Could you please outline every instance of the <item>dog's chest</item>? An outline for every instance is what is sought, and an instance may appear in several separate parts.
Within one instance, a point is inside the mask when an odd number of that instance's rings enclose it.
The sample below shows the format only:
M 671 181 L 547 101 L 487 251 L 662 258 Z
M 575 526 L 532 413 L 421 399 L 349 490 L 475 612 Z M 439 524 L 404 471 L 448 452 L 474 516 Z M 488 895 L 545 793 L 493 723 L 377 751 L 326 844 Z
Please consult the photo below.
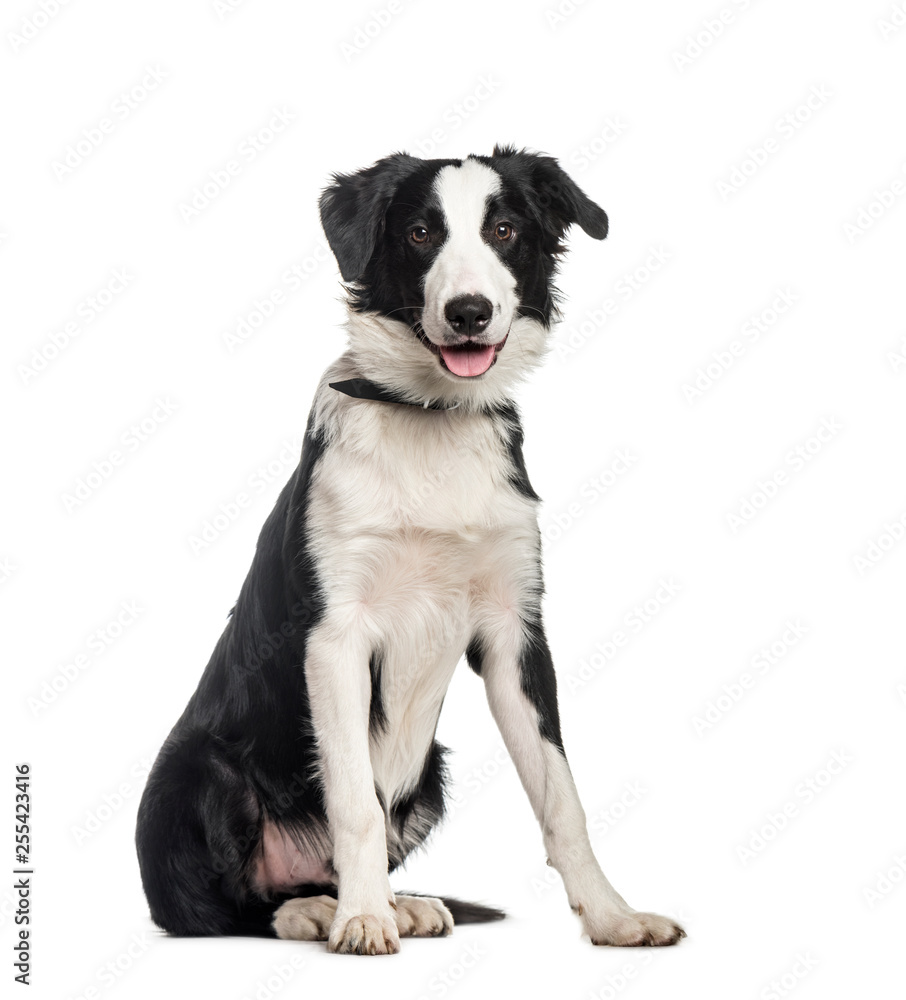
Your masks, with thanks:
M 526 578 L 526 563 L 535 560 L 537 533 L 535 504 L 512 485 L 514 466 L 505 437 L 492 416 L 424 411 L 398 404 L 367 403 L 348 407 L 323 453 L 312 482 L 307 532 L 329 616 L 333 606 L 344 619 L 351 614 L 373 643 L 390 653 L 401 648 L 411 657 L 417 643 L 419 661 L 456 662 L 468 641 L 474 610 L 484 591 L 506 592 L 515 604 L 520 603 L 517 590 Z
M 404 407 L 377 403 L 378 410 L 358 408 L 322 455 L 312 486 L 309 527 L 318 575 L 324 591 L 328 618 L 335 607 L 340 619 L 366 631 L 368 645 L 381 654 L 380 684 L 384 723 L 379 733 L 372 733 L 372 760 L 376 781 L 389 802 L 405 792 L 418 779 L 450 678 L 475 630 L 476 619 L 491 593 L 517 605 L 531 573 L 525 568 L 534 562 L 537 533 L 534 504 L 512 485 L 513 463 L 505 441 L 489 418 L 462 418 L 441 413 L 410 412 Z
M 420 541 L 429 560 L 440 547 L 449 559 L 469 557 L 489 536 L 534 521 L 534 508 L 512 488 L 513 462 L 494 417 L 431 411 L 396 404 L 364 403 L 348 407 L 339 433 L 322 457 L 313 490 L 314 525 L 326 545 L 361 550 L 370 541 L 377 545 L 390 539 Z

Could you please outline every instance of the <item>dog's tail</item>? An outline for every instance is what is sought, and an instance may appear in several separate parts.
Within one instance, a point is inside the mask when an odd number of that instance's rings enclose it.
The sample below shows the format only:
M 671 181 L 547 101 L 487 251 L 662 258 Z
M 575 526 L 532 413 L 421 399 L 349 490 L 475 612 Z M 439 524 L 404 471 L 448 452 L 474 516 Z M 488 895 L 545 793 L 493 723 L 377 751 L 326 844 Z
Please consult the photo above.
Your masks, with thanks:
M 455 925 L 471 923 L 485 923 L 504 919 L 507 915 L 505 911 L 484 904 L 464 901 L 455 898 L 443 897 L 438 897 L 452 915 Z M 406 893 L 406 895 L 423 895 L 415 893 Z

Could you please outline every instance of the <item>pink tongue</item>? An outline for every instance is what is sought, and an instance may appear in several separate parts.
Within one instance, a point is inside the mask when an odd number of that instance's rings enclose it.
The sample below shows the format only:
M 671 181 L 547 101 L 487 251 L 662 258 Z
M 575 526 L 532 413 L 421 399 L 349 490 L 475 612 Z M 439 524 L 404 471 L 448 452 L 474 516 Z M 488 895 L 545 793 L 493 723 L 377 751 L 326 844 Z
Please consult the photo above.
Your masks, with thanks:
M 489 345 L 485 347 L 477 347 L 465 349 L 455 349 L 440 347 L 440 351 L 447 368 L 456 375 L 466 377 L 476 376 L 482 374 L 488 370 L 493 362 L 495 353 L 494 345 Z

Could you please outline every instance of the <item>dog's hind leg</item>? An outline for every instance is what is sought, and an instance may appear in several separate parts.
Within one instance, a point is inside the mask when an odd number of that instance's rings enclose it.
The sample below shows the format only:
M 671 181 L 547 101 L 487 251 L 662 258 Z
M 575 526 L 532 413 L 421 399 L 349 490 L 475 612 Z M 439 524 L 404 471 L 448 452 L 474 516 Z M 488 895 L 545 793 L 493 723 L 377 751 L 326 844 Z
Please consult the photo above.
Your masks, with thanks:
M 208 733 L 191 731 L 169 737 L 152 769 L 139 808 L 136 840 L 142 880 L 154 922 L 168 933 L 179 936 L 212 936 L 232 934 L 273 934 L 269 922 L 274 907 L 247 896 L 247 873 L 261 833 L 257 807 L 240 773 Z
M 395 914 L 400 936 L 428 937 L 443 936 L 452 933 L 454 922 L 452 914 L 441 899 L 432 897 L 412 896 L 396 894 Z
M 337 901 L 334 897 L 326 895 L 287 899 L 278 907 L 273 918 L 273 928 L 278 938 L 289 940 L 314 941 L 326 941 L 336 913 Z

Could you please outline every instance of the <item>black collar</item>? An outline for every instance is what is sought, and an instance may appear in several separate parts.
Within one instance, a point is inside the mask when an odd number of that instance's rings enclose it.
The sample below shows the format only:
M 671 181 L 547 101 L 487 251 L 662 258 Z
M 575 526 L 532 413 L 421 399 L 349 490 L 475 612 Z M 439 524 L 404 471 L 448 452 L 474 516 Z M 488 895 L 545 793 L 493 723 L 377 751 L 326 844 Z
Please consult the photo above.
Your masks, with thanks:
M 404 398 L 399 394 L 365 378 L 355 378 L 344 381 L 329 383 L 329 387 L 354 398 L 408 405 L 437 410 L 446 410 L 458 408 L 459 404 L 447 405 L 439 401 L 435 402 L 428 400 L 421 402 L 414 402 Z

